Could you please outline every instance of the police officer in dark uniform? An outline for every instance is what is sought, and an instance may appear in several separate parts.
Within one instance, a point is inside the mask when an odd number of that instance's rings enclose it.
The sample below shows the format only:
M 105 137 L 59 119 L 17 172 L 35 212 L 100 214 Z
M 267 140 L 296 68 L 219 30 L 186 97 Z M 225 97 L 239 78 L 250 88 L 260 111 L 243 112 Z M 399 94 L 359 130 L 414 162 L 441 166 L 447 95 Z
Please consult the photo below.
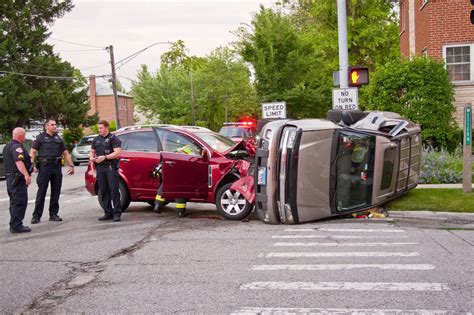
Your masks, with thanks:
M 37 181 L 38 189 L 36 197 L 35 206 L 31 222 L 33 224 L 39 223 L 44 209 L 45 198 L 49 183 L 51 183 L 51 194 L 49 210 L 49 221 L 62 221 L 62 218 L 58 215 L 59 209 L 59 200 L 62 183 L 62 164 L 61 162 L 63 155 L 69 165 L 68 174 L 74 174 L 74 168 L 72 160 L 64 142 L 57 133 L 57 127 L 55 119 L 47 119 L 44 126 L 45 131 L 36 137 L 29 154 L 34 162 L 36 158 L 36 168 L 38 171 Z
M 121 142 L 119 138 L 113 134 L 109 132 L 109 124 L 107 120 L 100 119 L 98 123 L 99 135 L 94 138 L 91 148 L 90 155 L 91 162 L 94 163 L 96 171 L 99 189 L 102 193 L 101 195 L 104 207 L 104 216 L 98 218 L 99 221 L 112 220 L 112 219 L 116 222 L 121 221 L 121 210 L 119 187 L 119 175 L 118 171 L 119 167 L 119 160 L 121 153 Z
M 7 189 L 10 200 L 10 205 L 9 209 L 10 213 L 10 233 L 22 233 L 32 231 L 29 227 L 23 225 L 23 221 L 28 202 L 27 189 L 31 182 L 30 174 L 31 170 L 31 161 L 29 156 L 23 145 L 26 134 L 24 128 L 14 128 L 12 135 L 12 141 L 5 146 L 3 151 L 4 165 L 7 185 Z

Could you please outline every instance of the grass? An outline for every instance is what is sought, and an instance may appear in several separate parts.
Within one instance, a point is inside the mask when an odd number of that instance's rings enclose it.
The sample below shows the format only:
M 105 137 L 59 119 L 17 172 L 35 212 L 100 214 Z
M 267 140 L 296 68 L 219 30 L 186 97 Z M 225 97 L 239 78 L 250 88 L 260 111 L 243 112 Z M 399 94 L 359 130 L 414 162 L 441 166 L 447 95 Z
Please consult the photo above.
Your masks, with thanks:
M 414 211 L 420 211 L 424 210 L 442 212 L 453 212 L 474 213 L 474 191 L 471 193 L 465 193 L 460 189 L 412 189 L 409 193 L 386 204 L 387 210 Z

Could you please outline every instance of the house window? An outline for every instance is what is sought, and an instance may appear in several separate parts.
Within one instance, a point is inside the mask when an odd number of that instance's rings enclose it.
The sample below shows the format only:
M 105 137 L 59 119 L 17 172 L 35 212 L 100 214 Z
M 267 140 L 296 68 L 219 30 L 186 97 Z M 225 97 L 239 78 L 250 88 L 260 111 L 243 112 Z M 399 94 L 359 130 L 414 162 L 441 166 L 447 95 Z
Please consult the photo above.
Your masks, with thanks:
M 451 81 L 471 81 L 471 55 L 473 51 L 472 46 L 474 45 L 465 45 L 463 46 L 459 45 L 457 46 L 453 46 L 445 47 L 445 56 L 446 68 L 448 72 Z
M 406 18 L 405 1 L 401 0 L 400 3 L 400 8 L 399 6 L 400 14 L 400 22 L 401 28 L 400 33 L 403 33 L 405 30 Z

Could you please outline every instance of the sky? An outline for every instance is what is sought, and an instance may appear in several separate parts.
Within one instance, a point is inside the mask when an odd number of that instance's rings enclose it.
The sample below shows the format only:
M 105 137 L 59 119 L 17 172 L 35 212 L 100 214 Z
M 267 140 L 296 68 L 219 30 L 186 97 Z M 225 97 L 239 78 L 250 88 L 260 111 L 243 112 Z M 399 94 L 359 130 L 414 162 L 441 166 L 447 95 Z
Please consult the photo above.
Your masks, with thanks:
M 84 76 L 95 75 L 107 75 L 111 73 L 109 53 L 102 48 L 113 44 L 116 62 L 156 42 L 172 42 L 180 39 L 183 40 L 191 55 L 205 56 L 217 47 L 226 45 L 237 38 L 231 33 L 243 24 L 250 24 L 252 15 L 258 11 L 261 4 L 270 8 L 275 1 L 271 0 L 164 0 L 75 0 L 75 7 L 52 25 L 50 29 L 52 33 L 48 41 L 63 60 L 67 61 L 80 70 Z M 153 73 L 159 66 L 161 54 L 169 49 L 170 44 L 159 44 L 148 49 L 117 70 L 117 76 L 124 87 L 128 90 L 142 64 L 146 64 Z M 76 45 L 71 43 L 81 44 L 86 46 Z

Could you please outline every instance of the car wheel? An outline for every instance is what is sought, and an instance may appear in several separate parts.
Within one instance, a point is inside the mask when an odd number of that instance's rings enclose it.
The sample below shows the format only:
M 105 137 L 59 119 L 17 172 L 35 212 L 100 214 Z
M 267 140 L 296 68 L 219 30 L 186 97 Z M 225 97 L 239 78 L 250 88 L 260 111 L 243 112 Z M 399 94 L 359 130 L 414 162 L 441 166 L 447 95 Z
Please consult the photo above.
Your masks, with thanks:
M 81 164 L 78 162 L 73 162 L 74 167 L 75 166 L 79 166 Z
M 120 200 L 122 211 L 122 213 L 126 211 L 130 204 L 130 196 L 127 188 L 124 182 L 120 180 L 119 183 L 119 188 Z M 98 195 L 98 199 L 100 205 L 104 210 L 105 206 L 103 202 L 103 196 L 101 191 L 99 187 Z
M 216 197 L 216 205 L 219 213 L 225 218 L 229 220 L 241 220 L 245 218 L 251 212 L 252 206 L 244 197 L 243 195 L 236 191 L 230 188 L 233 183 L 229 183 L 222 186 L 218 191 Z

